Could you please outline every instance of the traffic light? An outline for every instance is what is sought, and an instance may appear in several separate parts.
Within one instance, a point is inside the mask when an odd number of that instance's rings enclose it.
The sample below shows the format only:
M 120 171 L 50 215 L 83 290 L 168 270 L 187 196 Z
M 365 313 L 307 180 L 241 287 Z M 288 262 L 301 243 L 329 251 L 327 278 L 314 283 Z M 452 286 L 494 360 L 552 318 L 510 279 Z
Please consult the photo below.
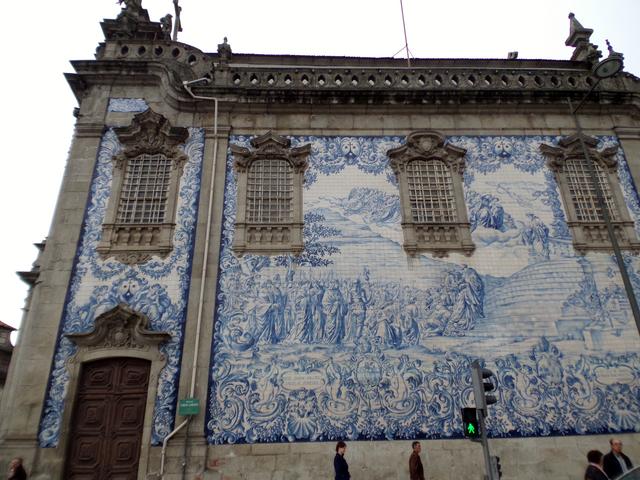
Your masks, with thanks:
M 494 478 L 500 479 L 502 476 L 502 474 L 500 462 L 500 457 L 496 456 L 492 456 L 491 458 L 492 462 L 492 466 L 494 473 Z
M 497 398 L 490 393 L 495 391 L 497 386 L 497 381 L 495 375 L 491 370 L 481 367 L 477 359 L 472 364 L 472 377 L 476 407 L 486 412 L 487 406 L 497 402 Z
M 477 417 L 476 412 L 476 408 L 464 407 L 462 410 L 463 428 L 464 436 L 471 439 L 475 439 L 480 438 L 480 426 Z

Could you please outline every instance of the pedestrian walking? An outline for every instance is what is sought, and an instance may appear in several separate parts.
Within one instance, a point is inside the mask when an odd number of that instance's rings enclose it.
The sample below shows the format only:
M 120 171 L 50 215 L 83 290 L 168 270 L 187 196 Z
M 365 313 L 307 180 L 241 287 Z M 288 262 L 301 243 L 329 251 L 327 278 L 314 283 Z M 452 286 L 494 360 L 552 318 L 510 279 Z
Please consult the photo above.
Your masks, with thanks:
M 9 465 L 8 480 L 27 480 L 27 475 L 25 470 L 23 466 L 23 459 L 19 457 L 15 457 L 17 458 L 12 459 Z
M 622 441 L 617 438 L 611 438 L 609 442 L 611 448 L 610 452 L 603 456 L 603 469 L 610 479 L 614 479 L 633 468 L 633 465 L 630 459 L 622 451 Z
M 610 480 L 603 469 L 603 454 L 598 450 L 590 450 L 587 454 L 588 465 L 585 473 L 584 480 Z
M 424 471 L 420 455 L 421 451 L 421 443 L 415 440 L 412 444 L 412 452 L 410 456 L 409 463 L 410 480 L 425 480 Z
M 342 441 L 338 441 L 336 445 L 336 454 L 334 458 L 335 480 L 350 480 L 350 475 L 347 462 L 344 457 L 346 449 L 346 443 Z

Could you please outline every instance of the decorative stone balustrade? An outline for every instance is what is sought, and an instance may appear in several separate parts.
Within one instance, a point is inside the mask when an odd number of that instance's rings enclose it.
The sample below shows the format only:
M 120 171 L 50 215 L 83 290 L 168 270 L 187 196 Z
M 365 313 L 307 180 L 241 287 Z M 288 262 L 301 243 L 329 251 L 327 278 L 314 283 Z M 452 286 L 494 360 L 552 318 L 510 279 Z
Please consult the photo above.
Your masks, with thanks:
M 310 68 L 306 69 L 294 68 L 287 70 L 280 69 L 236 68 L 231 66 L 227 85 L 249 89 L 298 89 L 351 90 L 487 90 L 504 89 L 517 90 L 530 89 L 551 90 L 560 88 L 567 89 L 580 89 L 591 88 L 595 81 L 586 71 L 556 70 L 537 71 L 532 69 L 522 70 L 516 68 L 483 70 L 471 69 L 437 68 L 413 69 L 383 68 L 361 69 Z

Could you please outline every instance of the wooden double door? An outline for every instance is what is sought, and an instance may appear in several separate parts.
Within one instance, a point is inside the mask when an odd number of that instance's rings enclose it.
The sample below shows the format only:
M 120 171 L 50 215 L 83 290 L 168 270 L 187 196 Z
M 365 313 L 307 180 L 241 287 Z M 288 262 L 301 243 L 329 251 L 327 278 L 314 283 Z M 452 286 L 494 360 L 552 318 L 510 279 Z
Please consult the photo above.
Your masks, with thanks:
M 69 480 L 137 480 L 150 368 L 150 361 L 133 358 L 110 358 L 83 364 L 81 371 L 70 431 L 68 452 L 64 479 Z

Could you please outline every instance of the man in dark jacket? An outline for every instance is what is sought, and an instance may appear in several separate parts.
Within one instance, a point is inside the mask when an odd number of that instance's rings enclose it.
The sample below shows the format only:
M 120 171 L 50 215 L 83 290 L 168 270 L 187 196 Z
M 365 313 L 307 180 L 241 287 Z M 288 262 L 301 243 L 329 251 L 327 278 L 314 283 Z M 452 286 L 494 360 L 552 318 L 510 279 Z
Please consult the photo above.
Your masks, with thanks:
M 609 442 L 612 450 L 604 456 L 603 468 L 606 473 L 612 480 L 616 478 L 632 468 L 633 466 L 630 460 L 622 451 L 622 441 L 616 438 L 611 438 Z
M 424 471 L 420 456 L 421 448 L 421 443 L 415 440 L 412 444 L 412 453 L 409 462 L 410 480 L 425 480 Z
M 609 480 L 609 477 L 605 473 L 602 467 L 603 461 L 603 454 L 598 450 L 592 450 L 587 453 L 587 458 L 589 463 L 585 472 L 584 480 Z

